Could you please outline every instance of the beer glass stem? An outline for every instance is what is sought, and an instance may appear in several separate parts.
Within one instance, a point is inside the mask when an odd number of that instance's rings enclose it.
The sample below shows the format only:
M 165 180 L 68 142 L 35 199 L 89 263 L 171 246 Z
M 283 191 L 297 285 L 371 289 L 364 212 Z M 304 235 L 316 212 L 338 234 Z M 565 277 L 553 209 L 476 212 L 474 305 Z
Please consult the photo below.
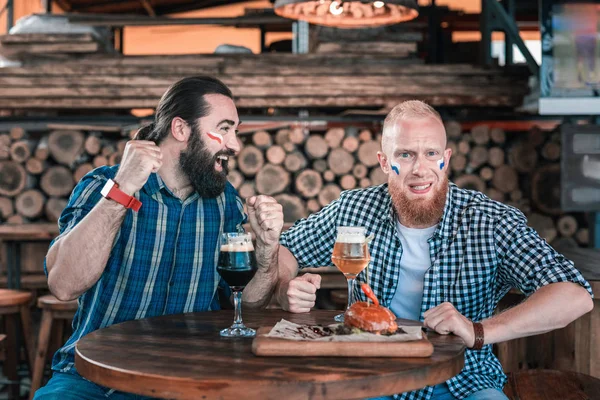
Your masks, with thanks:
M 348 297 L 347 310 L 352 304 L 352 300 L 353 290 L 355 279 L 353 278 L 347 278 L 348 290 Z
M 234 298 L 234 305 L 235 311 L 234 322 L 234 326 L 239 326 L 243 325 L 242 318 L 241 308 L 242 304 L 242 291 L 235 291 L 233 292 Z

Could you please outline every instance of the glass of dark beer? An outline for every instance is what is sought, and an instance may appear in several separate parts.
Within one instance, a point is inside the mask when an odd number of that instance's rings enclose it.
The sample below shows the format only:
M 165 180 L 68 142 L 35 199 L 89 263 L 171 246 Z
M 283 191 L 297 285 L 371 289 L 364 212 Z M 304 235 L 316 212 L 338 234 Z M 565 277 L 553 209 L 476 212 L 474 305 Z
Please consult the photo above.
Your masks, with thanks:
M 256 330 L 247 327 L 243 324 L 242 319 L 241 305 L 242 301 L 242 292 L 244 288 L 253 277 L 257 269 L 257 264 L 250 233 L 223 233 L 218 261 L 217 270 L 226 283 L 229 285 L 233 293 L 235 313 L 233 325 L 220 331 L 220 335 L 224 337 L 255 337 Z

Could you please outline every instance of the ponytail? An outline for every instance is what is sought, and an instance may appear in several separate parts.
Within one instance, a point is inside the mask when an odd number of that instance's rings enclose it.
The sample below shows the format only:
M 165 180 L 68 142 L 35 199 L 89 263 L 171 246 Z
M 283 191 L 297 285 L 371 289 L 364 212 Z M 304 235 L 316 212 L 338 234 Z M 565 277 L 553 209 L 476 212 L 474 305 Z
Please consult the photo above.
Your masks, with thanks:
M 134 137 L 134 140 L 150 140 L 155 141 L 154 134 L 155 127 L 155 123 L 153 122 L 148 125 L 141 127 L 137 132 Z

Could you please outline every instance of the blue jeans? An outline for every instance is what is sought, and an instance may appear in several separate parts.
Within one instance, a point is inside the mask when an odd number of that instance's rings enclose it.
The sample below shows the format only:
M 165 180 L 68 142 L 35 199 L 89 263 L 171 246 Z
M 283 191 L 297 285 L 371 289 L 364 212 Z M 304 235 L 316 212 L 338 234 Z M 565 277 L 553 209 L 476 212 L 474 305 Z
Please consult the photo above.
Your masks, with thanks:
M 52 377 L 45 386 L 35 392 L 34 400 L 79 400 L 83 399 L 90 400 L 104 400 L 108 399 L 115 400 L 134 400 L 149 399 L 151 398 L 117 391 L 98 385 L 83 378 L 77 374 L 54 372 Z
M 508 400 L 508 399 L 503 392 L 497 389 L 493 388 L 494 389 L 485 389 L 472 394 L 462 400 Z M 449 390 L 447 385 L 444 383 L 434 386 L 434 390 L 433 395 L 430 400 L 456 400 Z M 370 400 L 391 400 L 394 398 L 391 396 L 385 396 L 369 399 Z

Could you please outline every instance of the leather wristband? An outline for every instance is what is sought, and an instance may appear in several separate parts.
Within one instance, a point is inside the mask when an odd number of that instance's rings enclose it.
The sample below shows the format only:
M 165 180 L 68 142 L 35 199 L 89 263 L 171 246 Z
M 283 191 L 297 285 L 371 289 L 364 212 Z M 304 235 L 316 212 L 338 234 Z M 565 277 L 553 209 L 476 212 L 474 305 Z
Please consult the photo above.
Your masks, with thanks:
M 108 199 L 115 201 L 120 204 L 127 208 L 132 209 L 137 212 L 141 207 L 142 203 L 137 199 L 133 196 L 127 194 L 119 189 L 119 185 L 111 179 L 108 179 L 107 183 L 106 183 L 101 192 L 102 196 Z
M 469 349 L 476 350 L 481 350 L 484 344 L 484 329 L 482 324 L 478 322 L 474 322 L 473 325 L 475 339 L 474 340 L 474 345 Z

